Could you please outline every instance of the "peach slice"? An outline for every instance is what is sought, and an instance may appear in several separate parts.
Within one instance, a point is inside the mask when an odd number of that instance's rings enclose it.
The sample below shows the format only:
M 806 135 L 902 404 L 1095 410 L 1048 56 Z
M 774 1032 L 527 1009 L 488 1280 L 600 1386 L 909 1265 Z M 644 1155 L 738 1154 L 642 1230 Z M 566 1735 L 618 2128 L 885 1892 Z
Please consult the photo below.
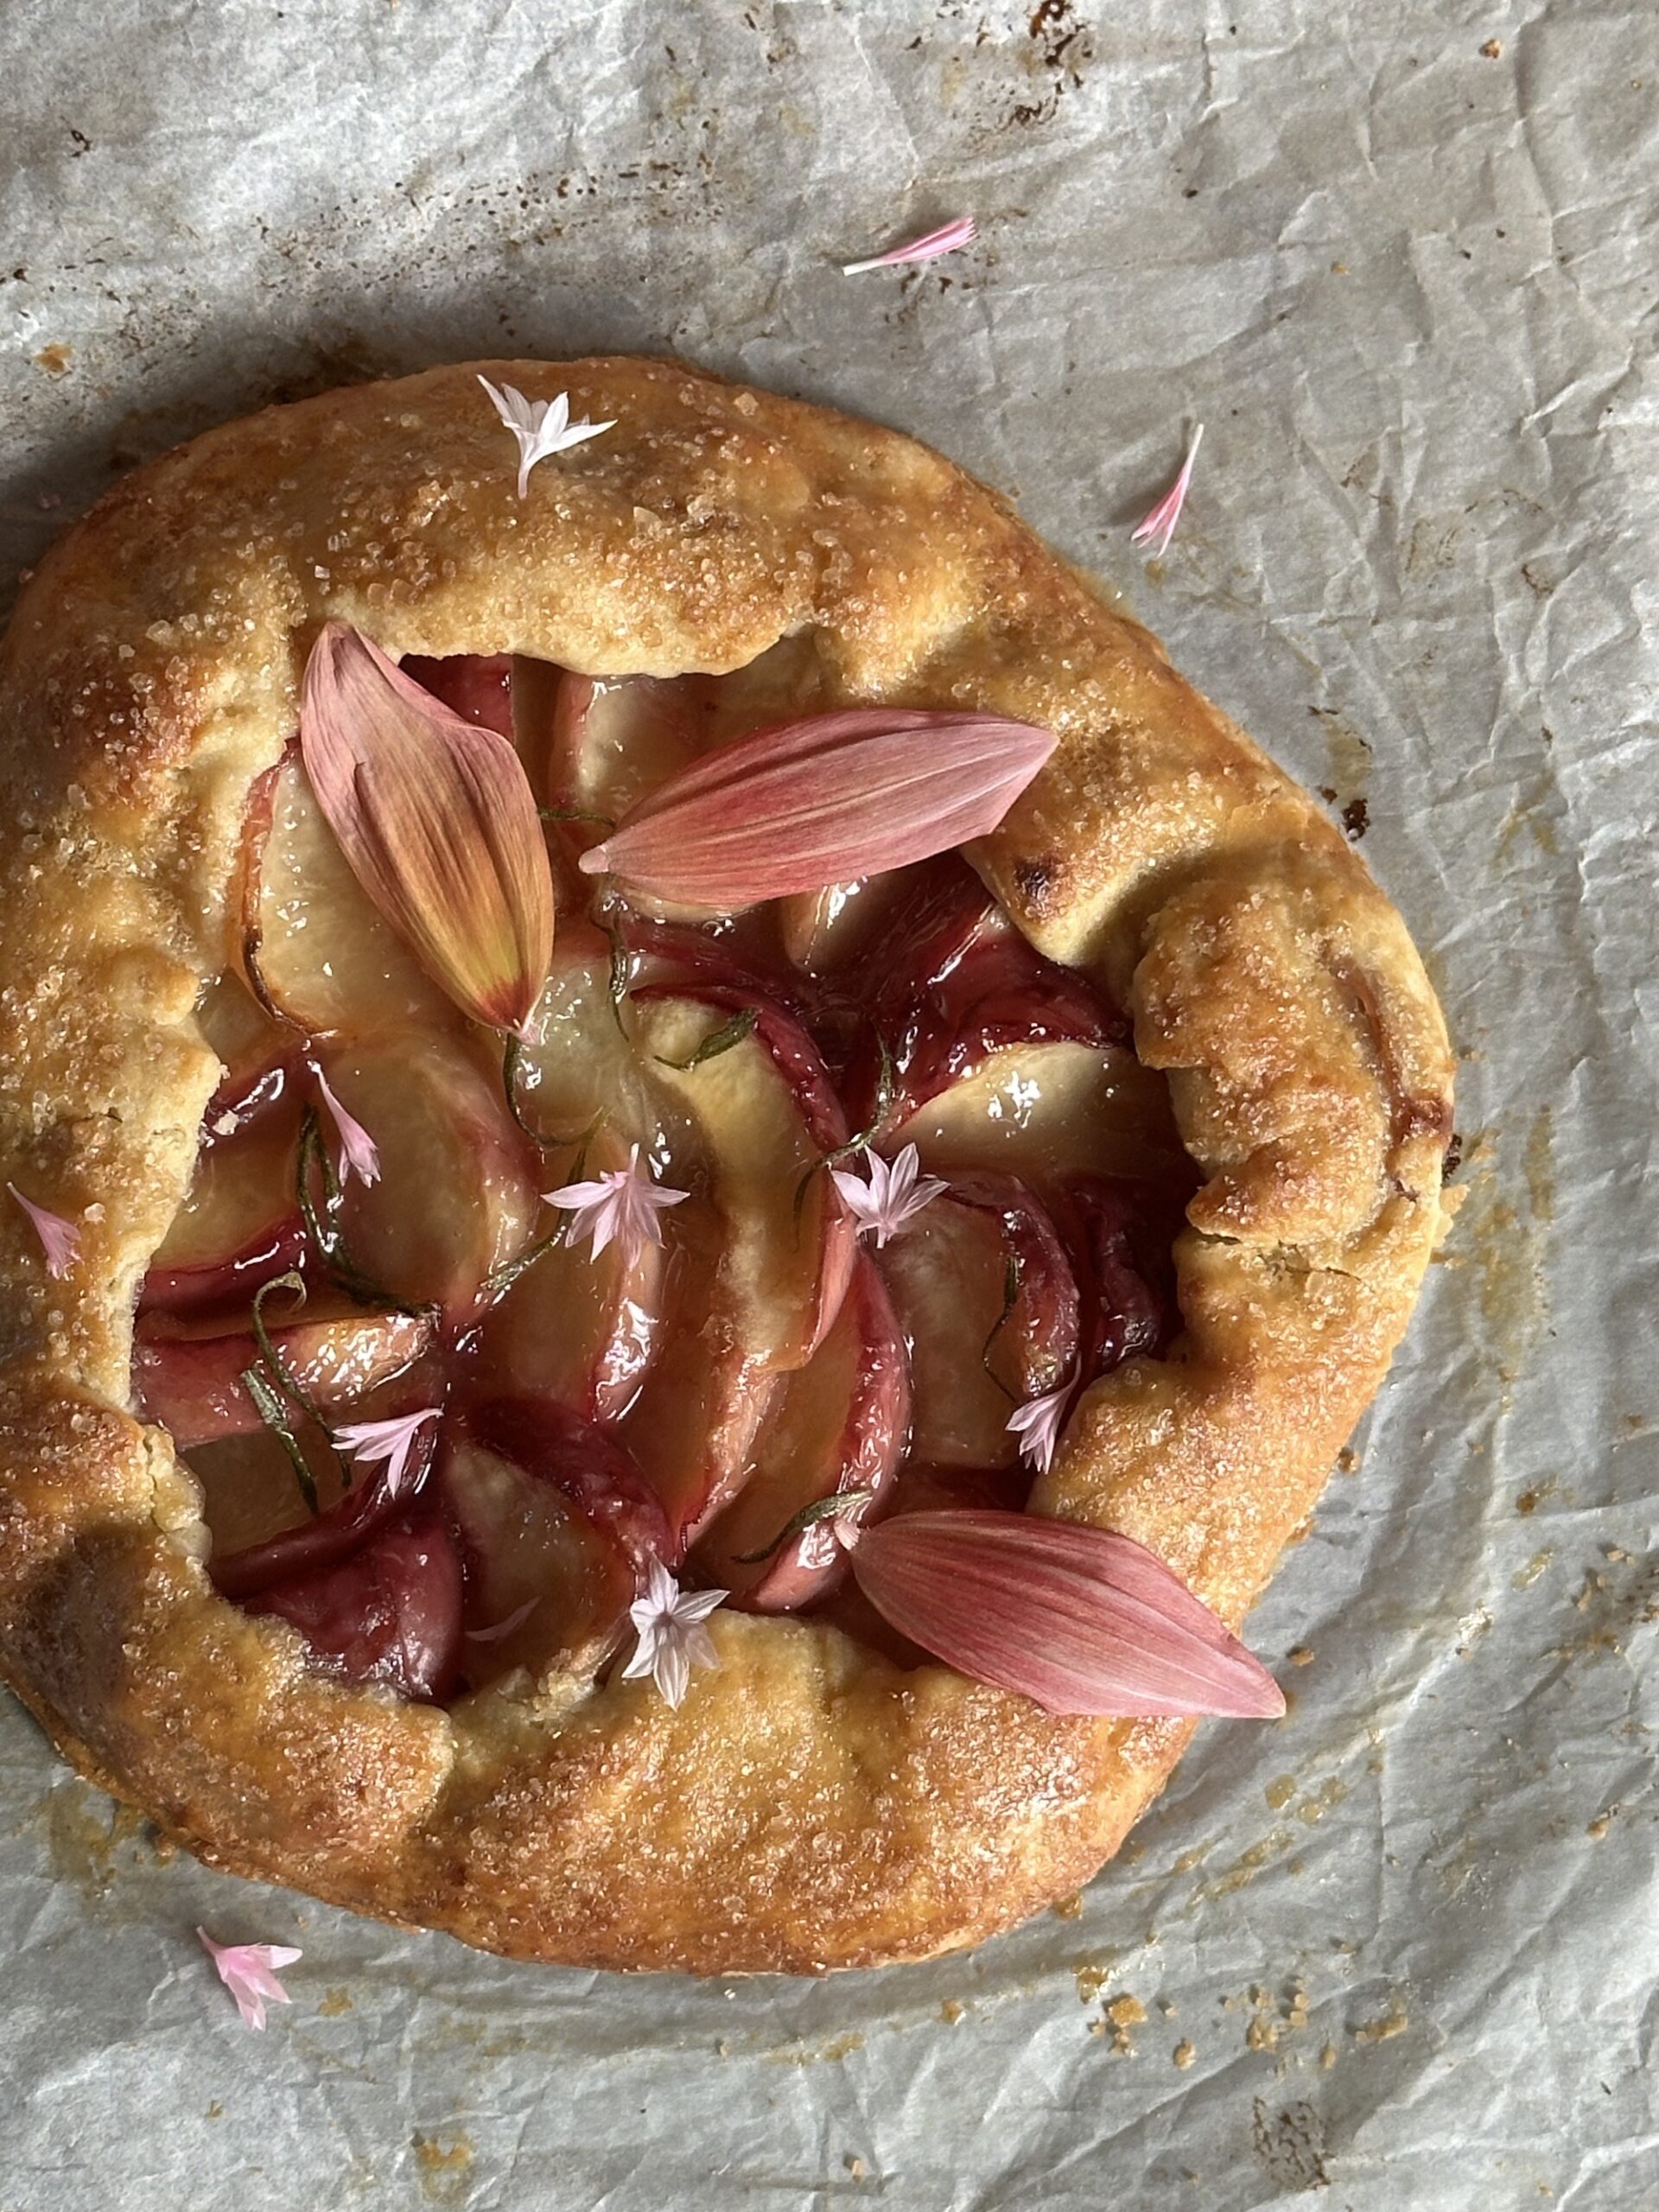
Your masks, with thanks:
M 563 1241 L 541 1253 L 510 1287 L 483 1324 L 474 1357 L 493 1388 L 548 1397 L 590 1421 L 609 1423 L 620 1420 L 636 1396 L 660 1339 L 667 1259 L 665 1249 L 646 1242 L 631 1254 L 617 1241 L 595 1257 L 588 1244 Z M 588 1179 L 626 1166 L 630 1152 L 619 1135 L 602 1127 L 586 1147 L 582 1172 Z
M 327 1669 L 352 1682 L 378 1682 L 410 1699 L 442 1700 L 454 1682 L 461 1645 L 462 1571 L 460 1548 L 438 1508 L 423 1497 L 340 1562 L 288 1576 L 242 1600 L 249 1613 L 282 1618 L 298 1629 Z
M 662 679 L 647 677 L 592 677 L 565 671 L 561 675 L 553 702 L 548 752 L 547 796 L 550 807 L 600 816 L 613 823 L 702 753 L 707 723 L 708 680 L 696 676 Z M 603 824 L 576 822 L 569 826 L 583 846 L 597 841 Z
M 625 1450 L 594 1426 L 547 1401 L 521 1395 L 490 1400 L 474 1406 L 453 1433 L 441 1472 L 444 1492 L 461 1529 L 467 1570 L 466 1675 L 475 1684 L 521 1664 L 542 1670 L 552 1661 L 591 1671 L 614 1640 L 624 1614 L 643 1585 L 648 1560 L 669 1554 L 671 1533 L 658 1498 Z
M 992 1053 L 976 1070 L 940 1090 L 893 1128 L 883 1150 L 915 1142 L 925 1170 L 939 1174 L 979 1166 L 1016 1173 L 1046 1194 L 1073 1173 L 1102 1173 L 1190 1189 L 1193 1174 L 1173 1122 L 1165 1077 L 1142 1065 L 1126 1047 L 1058 1042 L 1007 1047 Z
M 588 1672 L 597 1665 L 637 1589 L 627 1562 L 556 1489 L 467 1435 L 457 1436 L 443 1456 L 444 1494 L 459 1529 L 467 1577 L 461 1672 L 473 1688 L 520 1666 L 540 1673 L 556 1661 Z
M 513 698 L 513 658 L 510 655 L 462 655 L 437 658 L 407 656 L 400 664 L 403 671 L 461 718 L 512 740 L 514 734 Z
M 997 1468 L 1013 1463 L 1019 1446 L 1006 1425 L 1014 1406 L 1058 1388 L 1076 1366 L 1080 1321 L 1077 1287 L 1053 1224 L 1030 1190 L 1014 1177 L 982 1173 L 957 1178 L 885 1249 L 880 1256 L 898 1315 L 911 1346 L 914 1407 L 913 1450 L 918 1459 L 951 1467 Z
M 892 1056 L 893 1084 L 893 1116 L 901 1120 L 1007 1047 L 1070 1042 L 1099 1048 L 1122 1040 L 1126 1026 L 1080 976 L 1046 960 L 1005 927 L 1001 934 L 987 924 L 984 931 L 955 956 L 941 978 L 903 1000 L 886 994 L 873 1019 Z M 874 1111 L 874 1049 L 868 1040 L 849 1078 L 849 1112 L 859 1123 Z
M 782 1385 L 777 1412 L 759 1439 L 755 1464 L 741 1493 L 701 1541 L 698 1556 L 709 1580 L 728 1586 L 748 1609 L 772 1612 L 795 1609 L 825 1593 L 843 1572 L 847 1557 L 828 1522 L 808 1528 L 762 1562 L 743 1558 L 766 1545 L 806 1505 L 854 1490 L 876 1493 L 863 1518 L 880 1511 L 908 1439 L 910 1408 L 909 1361 L 904 1337 L 881 1276 L 869 1255 L 860 1254 L 839 1317 L 810 1361 Z
M 299 1102 L 290 1089 L 270 1109 L 224 1138 L 215 1137 L 211 1123 L 184 1200 L 153 1260 L 141 1294 L 144 1308 L 194 1313 L 219 1305 L 246 1305 L 258 1283 L 293 1265 L 303 1249 L 303 1229 L 296 1194 Z
M 181 1450 L 257 1430 L 262 1421 L 239 1378 L 261 1361 L 260 1347 L 251 1331 L 149 1314 L 139 1321 L 133 1360 L 133 1395 L 145 1417 L 167 1427 Z M 330 1314 L 306 1310 L 302 1317 L 277 1326 L 275 1309 L 266 1307 L 270 1338 L 298 1388 L 325 1408 L 346 1404 L 402 1373 L 430 1345 L 436 1325 L 431 1315 L 367 1314 L 355 1306 Z
M 240 896 L 240 961 L 251 987 L 268 1010 L 313 1034 L 364 1036 L 417 1024 L 449 1031 L 456 1022 L 449 1001 L 360 887 L 308 787 L 296 744 L 253 788 L 245 823 Z
M 515 1087 L 526 1122 L 547 1140 L 576 1141 L 599 1116 L 607 1129 L 631 1143 L 638 1141 L 662 1173 L 684 1118 L 664 1112 L 664 1102 L 645 1078 L 612 998 L 613 947 L 603 931 L 584 922 L 562 924 L 543 989 L 530 1020 L 531 1039 L 518 1055 Z
M 1137 1356 L 1158 1357 L 1166 1349 L 1178 1325 L 1172 1244 L 1181 1219 L 1179 1204 L 1141 1185 L 1099 1175 L 1081 1175 L 1071 1179 L 1061 1217 L 1083 1294 L 1084 1316 L 1079 1370 L 1081 1379 L 1090 1381 Z
M 804 1365 L 836 1319 L 852 1269 L 855 1225 L 829 1174 L 816 1171 L 825 1151 L 845 1141 L 846 1128 L 823 1064 L 806 1033 L 779 1008 L 713 989 L 695 996 L 647 988 L 632 1000 L 635 1047 L 657 1086 L 688 1116 L 701 1140 L 725 1235 L 715 1299 L 729 1305 L 734 1338 L 761 1374 L 786 1373 Z M 749 1033 L 701 1062 L 695 1056 L 734 1020 L 750 1013 L 756 1018 Z
M 339 1223 L 353 1261 L 365 1274 L 397 1299 L 439 1306 L 452 1326 L 468 1315 L 486 1278 L 524 1245 L 540 1211 L 539 1162 L 508 1112 L 499 1071 L 491 1057 L 461 1039 L 429 1036 L 414 1051 L 406 1038 L 339 1047 L 323 1054 L 323 1071 L 333 1090 L 378 1147 L 380 1174 L 374 1185 L 346 1180 Z
M 709 1519 L 734 1495 L 750 1465 L 757 1437 L 782 1385 L 766 1360 L 767 1343 L 755 1344 L 742 1332 L 747 1311 L 726 1276 L 726 1221 L 711 1198 L 696 1196 L 664 1217 L 670 1255 L 663 1346 L 627 1418 L 625 1433 L 628 1446 L 664 1505 L 671 1536 L 664 1560 L 672 1567 Z
M 221 1062 L 221 1077 L 202 1119 L 208 1136 L 229 1135 L 228 1123 L 245 1122 L 274 1103 L 296 1076 L 302 1044 L 291 1025 L 274 1020 L 259 1004 L 239 976 L 227 970 L 207 986 L 195 1010 L 203 1039 Z
M 416 1431 L 410 1456 L 395 1486 L 385 1462 L 362 1462 L 330 1452 L 310 1423 L 296 1415 L 296 1433 L 315 1482 L 320 1510 L 311 1512 L 282 1442 L 267 1428 L 222 1439 L 190 1449 L 188 1461 L 202 1488 L 204 1516 L 213 1541 L 208 1572 L 223 1595 L 237 1599 L 285 1577 L 334 1566 L 423 1488 L 437 1451 L 437 1423 L 423 1423 Z M 443 1390 L 440 1379 L 423 1366 L 353 1410 L 376 1417 L 440 1401 Z

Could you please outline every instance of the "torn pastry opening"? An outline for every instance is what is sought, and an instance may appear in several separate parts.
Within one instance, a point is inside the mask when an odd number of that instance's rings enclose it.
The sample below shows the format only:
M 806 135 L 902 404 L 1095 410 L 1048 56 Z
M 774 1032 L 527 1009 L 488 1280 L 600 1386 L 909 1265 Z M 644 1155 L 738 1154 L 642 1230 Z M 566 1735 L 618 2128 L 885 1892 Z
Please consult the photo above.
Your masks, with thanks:
M 598 677 L 505 654 L 391 662 L 344 632 L 334 690 L 306 711 L 343 717 L 334 754 L 297 737 L 250 794 L 226 963 L 198 1010 L 224 1074 L 205 1115 L 193 1183 L 143 1285 L 135 1337 L 134 1400 L 170 1434 L 200 1484 L 213 1580 L 225 1597 L 297 1629 L 323 1669 L 428 1701 L 590 1679 L 628 1659 L 663 1580 L 755 1612 L 813 1614 L 908 1667 L 931 1658 L 872 1599 L 924 1571 L 898 1543 L 865 1585 L 852 1571 L 858 1533 L 929 1513 L 963 1515 L 964 1590 L 980 1567 L 971 1516 L 1019 1516 L 1080 1394 L 1124 1361 L 1168 1353 L 1179 1329 L 1170 1248 L 1195 1182 L 1160 1075 L 1136 1060 L 1124 1016 L 1091 979 L 1037 952 L 950 842 L 893 865 L 915 819 L 975 822 L 1013 772 L 958 716 L 913 717 L 908 770 L 871 806 L 860 715 L 839 713 L 812 636 L 791 637 L 734 675 Z M 372 703 L 484 734 L 431 777 L 376 784 L 385 763 L 353 752 L 351 718 Z M 546 954 L 522 817 L 492 813 L 492 781 L 508 747 L 533 803 L 556 921 Z M 808 732 L 752 765 L 744 741 L 783 726 Z M 499 870 L 499 898 L 474 899 L 480 852 Z M 1199 1700 L 1148 1710 L 1243 1710 Z

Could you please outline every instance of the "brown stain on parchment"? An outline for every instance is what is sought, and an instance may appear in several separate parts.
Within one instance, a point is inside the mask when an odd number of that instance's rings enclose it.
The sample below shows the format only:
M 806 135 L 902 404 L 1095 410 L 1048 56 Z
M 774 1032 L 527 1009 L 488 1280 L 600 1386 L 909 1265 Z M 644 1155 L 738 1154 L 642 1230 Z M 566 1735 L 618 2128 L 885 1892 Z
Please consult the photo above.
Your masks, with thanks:
M 1321 2117 L 1310 2104 L 1300 2101 L 1274 2113 L 1267 2101 L 1259 2097 L 1253 2101 L 1253 2145 L 1255 2154 L 1278 2190 L 1286 2194 L 1325 2189 L 1329 2184 Z
M 1357 842 L 1368 830 L 1370 791 L 1373 758 L 1370 746 L 1332 709 L 1315 707 L 1309 709 L 1319 722 L 1327 748 L 1329 781 L 1319 786 L 1320 795 L 1338 811 L 1343 827 L 1351 842 Z
M 447 2139 L 416 2132 L 411 2139 L 423 2194 L 429 2202 L 442 2206 L 464 2205 L 469 2190 L 469 2173 L 474 2157 L 474 2145 L 464 2133 L 455 2133 Z
M 1516 1380 L 1547 1323 L 1548 1309 L 1544 1263 L 1555 1204 L 1553 1159 L 1553 1109 L 1547 1103 L 1537 1109 L 1529 1127 L 1522 1165 L 1521 1190 L 1511 1195 L 1490 1166 L 1471 1180 L 1459 1224 L 1459 1243 L 1474 1263 L 1479 1313 L 1501 1385 L 1500 1411 L 1509 1408 Z
M 798 2042 L 761 2055 L 766 2063 L 800 2067 L 825 2063 L 838 2063 L 865 2046 L 865 2037 L 861 2031 L 845 2031 L 819 2045 Z
M 137 1808 L 116 1802 L 78 1779 L 61 1783 L 45 1792 L 35 1807 L 54 1877 L 78 1891 L 89 1904 L 102 1902 L 118 1872 L 114 1854 L 124 1845 L 142 1846 L 149 1825 Z

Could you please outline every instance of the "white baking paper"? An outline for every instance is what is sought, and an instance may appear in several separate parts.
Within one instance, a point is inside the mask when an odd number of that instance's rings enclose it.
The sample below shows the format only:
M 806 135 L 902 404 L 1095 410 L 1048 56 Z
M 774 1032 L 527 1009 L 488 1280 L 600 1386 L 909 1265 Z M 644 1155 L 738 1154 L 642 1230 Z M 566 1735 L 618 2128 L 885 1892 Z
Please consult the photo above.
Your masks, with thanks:
M 1655 682 L 1659 26 L 1649 0 L 994 1 L 710 0 L 9 0 L 0 10 L 0 588 L 127 465 L 270 398 L 474 353 L 662 349 L 915 430 L 1014 497 L 1039 531 L 1121 587 L 1191 675 L 1346 817 L 1425 947 L 1460 1046 L 1464 1211 L 1389 1385 L 1250 1630 L 1294 1698 L 1281 1726 L 1210 1726 L 1123 1857 L 1078 1903 L 966 1958 L 823 1984 L 637 1981 L 514 1967 L 170 1859 L 58 1763 L 18 1708 L 0 1710 L 0 2205 L 5 2212 L 346 2212 L 356 2206 L 624 2212 L 880 2204 L 921 2212 L 1183 2206 L 1232 2212 L 1310 2193 L 1351 2212 L 1637 2212 L 1658 2202 L 1653 1498 L 1658 1461 Z M 266 2034 L 245 2032 L 194 1942 L 194 1927 L 305 1948 Z M 836 265 L 969 210 L 982 242 L 930 270 L 842 278 Z M 1206 423 L 1191 505 L 1166 563 L 1143 565 L 1126 535 Z

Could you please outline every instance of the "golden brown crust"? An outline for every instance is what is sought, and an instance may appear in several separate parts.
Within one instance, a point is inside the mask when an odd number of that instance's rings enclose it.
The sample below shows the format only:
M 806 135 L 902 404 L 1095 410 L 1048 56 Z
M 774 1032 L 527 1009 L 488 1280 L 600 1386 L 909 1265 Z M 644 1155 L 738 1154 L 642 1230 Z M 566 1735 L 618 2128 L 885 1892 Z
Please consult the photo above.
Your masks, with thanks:
M 1235 1623 L 1259 1593 L 1399 1341 L 1436 1235 L 1452 1071 L 1440 1015 L 1401 921 L 1317 808 L 990 494 L 931 452 L 888 431 L 658 361 L 484 364 L 486 372 L 618 429 L 538 472 L 518 503 L 503 432 L 468 367 L 342 391 L 228 426 L 127 480 L 52 551 L 21 600 L 0 658 L 0 1174 L 82 1224 L 82 1257 L 67 1282 L 50 1282 L 21 1218 L 0 1215 L 0 1667 L 73 1760 L 215 1862 L 520 1956 L 605 1966 L 803 1971 L 921 1956 L 979 1940 L 1087 1880 L 1165 1781 L 1189 1727 L 1060 1720 L 938 1669 L 906 1675 L 821 1625 L 717 1615 L 721 1670 L 700 1674 L 678 1713 L 637 1684 L 532 1699 L 487 1693 L 447 1713 L 337 1685 L 308 1665 L 294 1631 L 221 1602 L 205 1577 L 195 1485 L 165 1438 L 127 1414 L 132 1296 L 184 1189 L 215 1066 L 190 1012 L 201 981 L 223 965 L 226 898 L 245 791 L 292 731 L 303 654 L 325 619 L 356 622 L 395 652 L 521 652 L 595 672 L 728 671 L 810 629 L 833 698 L 998 708 L 1057 731 L 1054 761 L 977 861 L 1005 905 L 1043 950 L 1103 973 L 1132 1007 L 1141 1058 L 1167 1071 L 1185 1140 L 1205 1175 L 1178 1250 L 1185 1338 L 1166 1363 L 1134 1362 L 1095 1386 L 1035 1503 L 1138 1535 Z

